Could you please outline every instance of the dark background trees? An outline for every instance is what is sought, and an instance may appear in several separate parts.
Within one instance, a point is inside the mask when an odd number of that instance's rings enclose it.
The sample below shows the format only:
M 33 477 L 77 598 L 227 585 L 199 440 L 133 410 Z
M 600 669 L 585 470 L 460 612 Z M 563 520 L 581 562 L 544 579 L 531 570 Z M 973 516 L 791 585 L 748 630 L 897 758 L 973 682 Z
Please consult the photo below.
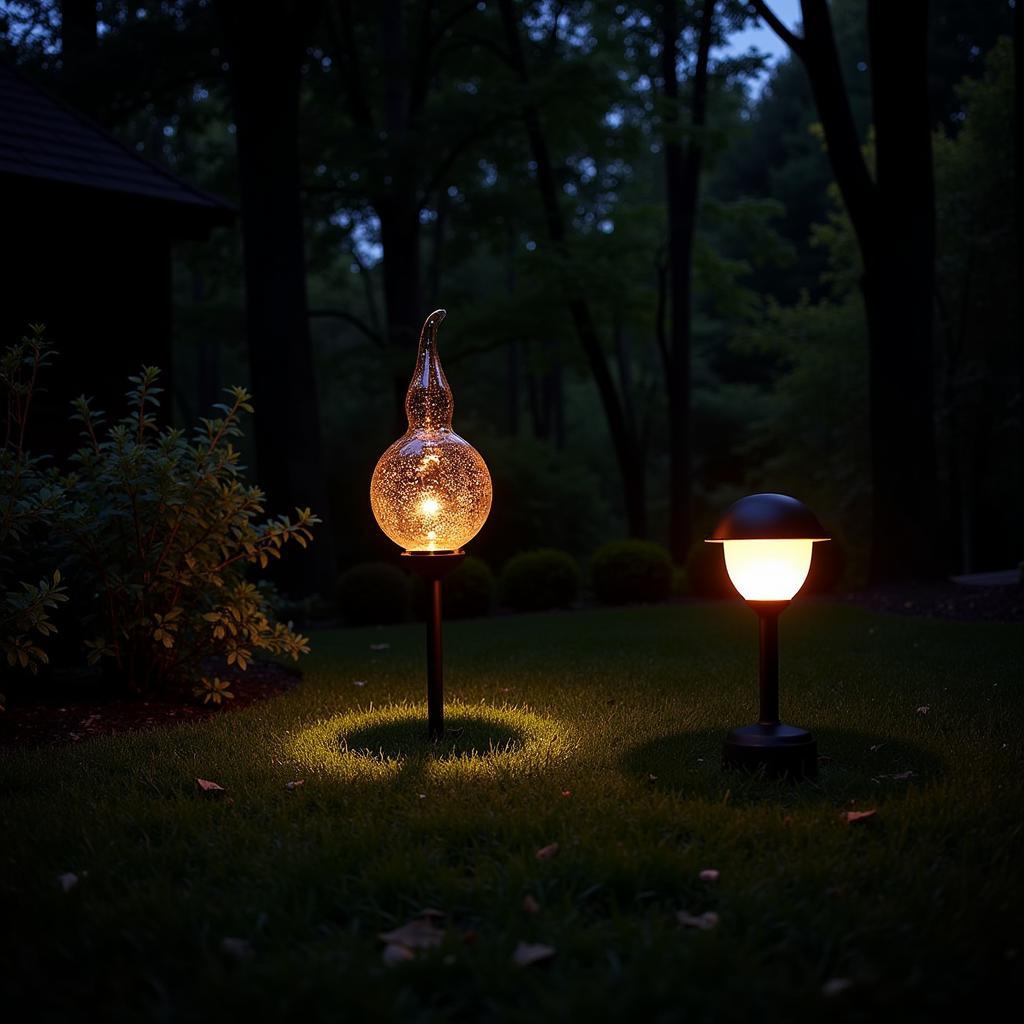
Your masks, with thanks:
M 757 487 L 793 491 L 812 503 L 842 539 L 848 583 L 1012 566 L 1022 558 L 1021 260 L 1019 76 L 1014 59 L 1013 4 L 802 0 L 800 17 L 779 23 L 772 4 L 703 0 L 639 3 L 392 0 L 380 5 L 298 0 L 268 18 L 235 2 L 35 3 L 3 5 L 3 59 L 96 118 L 125 144 L 240 206 L 237 225 L 175 249 L 175 404 L 181 418 L 201 412 L 223 383 L 249 382 L 258 408 L 252 467 L 276 503 L 312 505 L 329 520 L 319 552 L 295 586 L 323 590 L 338 565 L 388 550 L 369 516 L 365 486 L 377 455 L 392 438 L 419 322 L 437 304 L 449 308 L 441 346 L 457 400 L 457 425 L 485 454 L 495 478 L 495 514 L 473 549 L 494 562 L 543 543 L 584 555 L 611 535 L 645 535 L 668 544 L 681 564 L 726 502 Z M 771 63 L 727 46 L 733 32 L 767 18 L 792 50 Z

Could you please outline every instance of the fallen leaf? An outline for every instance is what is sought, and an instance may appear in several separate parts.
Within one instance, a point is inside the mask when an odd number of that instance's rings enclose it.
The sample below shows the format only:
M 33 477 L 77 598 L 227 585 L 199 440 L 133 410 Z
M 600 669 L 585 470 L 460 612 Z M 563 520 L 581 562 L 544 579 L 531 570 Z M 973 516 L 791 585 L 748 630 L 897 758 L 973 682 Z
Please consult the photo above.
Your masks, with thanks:
M 66 893 L 76 886 L 79 880 L 79 876 L 72 872 L 66 872 L 57 876 L 57 881 L 64 893 Z
M 677 914 L 677 921 L 686 927 L 694 928 L 699 930 L 710 931 L 718 925 L 719 921 L 719 915 L 713 911 L 708 911 L 698 915 L 693 915 L 685 911 L 679 911 Z
M 555 856 L 559 850 L 559 845 L 556 841 L 537 850 L 535 855 L 537 860 L 548 860 Z
M 285 783 L 285 788 L 288 790 L 293 791 L 303 786 L 305 781 L 306 780 L 296 780 Z
M 864 811 L 851 811 L 845 812 L 843 816 L 846 823 L 851 824 L 870 819 L 877 815 L 877 809 L 871 809 Z
M 527 913 L 534 915 L 538 914 L 541 909 L 540 905 L 532 894 L 527 894 L 523 900 L 523 910 Z
M 371 651 L 382 651 L 390 649 L 390 643 L 375 643 L 368 646 Z
M 213 781 L 200 778 L 196 778 L 196 782 L 200 790 L 207 792 L 223 792 L 225 791 L 224 787 Z
M 441 943 L 444 936 L 444 930 L 436 927 L 432 920 L 425 918 L 416 918 L 397 928 L 387 932 L 379 933 L 378 937 L 388 945 L 398 945 L 410 950 L 437 948 Z
M 572 796 L 572 792 L 569 788 L 561 791 L 561 798 L 569 798 Z
M 699 880 L 706 882 L 716 882 L 719 880 L 720 874 L 719 870 L 715 869 L 705 869 L 699 872 Z
M 391 966 L 412 960 L 415 955 L 412 950 L 404 946 L 393 944 L 389 944 L 385 946 L 382 956 L 383 961 L 386 965 Z
M 237 960 L 246 960 L 251 959 L 254 954 L 253 948 L 250 942 L 245 939 L 234 937 L 224 937 L 221 942 L 221 948 L 223 952 Z
M 552 959 L 557 954 L 555 948 L 545 944 L 537 943 L 529 943 L 520 941 L 513 952 L 512 960 L 516 966 L 525 967 Z
M 852 985 L 852 980 L 845 978 L 831 978 L 824 983 L 821 990 L 823 996 L 830 998 L 840 995 L 849 989 Z

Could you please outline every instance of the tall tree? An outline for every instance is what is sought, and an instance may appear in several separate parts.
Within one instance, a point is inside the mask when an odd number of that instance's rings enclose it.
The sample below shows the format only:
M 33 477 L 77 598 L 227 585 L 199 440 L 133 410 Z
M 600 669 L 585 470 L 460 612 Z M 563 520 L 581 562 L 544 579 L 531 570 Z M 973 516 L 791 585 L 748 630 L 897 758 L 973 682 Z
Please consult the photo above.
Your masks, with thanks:
M 801 0 L 803 36 L 789 29 L 763 0 L 753 0 L 753 7 L 801 61 L 808 75 L 834 176 L 857 238 L 863 269 L 862 282 L 869 347 L 870 415 L 873 525 L 870 575 L 876 581 L 934 574 L 939 519 L 932 376 L 932 342 L 935 262 L 934 194 L 928 80 L 928 0 L 906 0 L 900 3 L 866 0 L 876 164 L 873 178 L 863 153 L 842 74 L 828 0 Z
M 252 387 L 256 403 L 255 432 L 258 476 L 272 506 L 312 507 L 325 521 L 328 515 L 324 457 L 308 315 L 299 155 L 299 110 L 302 66 L 307 43 L 321 9 L 317 0 L 289 0 L 275 6 L 273 14 L 257 12 L 241 0 L 219 0 L 218 7 L 228 61 L 235 123 L 242 222 L 246 325 Z M 318 529 L 314 554 L 290 561 L 284 584 L 294 591 L 325 591 L 333 584 L 334 558 L 329 524 Z
M 627 528 L 632 536 L 643 537 L 647 531 L 645 458 L 636 427 L 617 386 L 599 334 L 596 320 L 585 295 L 573 279 L 565 218 L 561 206 L 558 186 L 548 139 L 532 89 L 531 75 L 521 38 L 522 33 L 513 0 L 499 0 L 508 63 L 522 92 L 521 114 L 535 168 L 535 180 L 542 206 L 547 234 L 560 260 L 564 275 L 566 302 L 574 328 L 595 383 L 603 408 L 622 485 Z
M 450 0 L 446 5 L 432 0 L 385 0 L 376 8 L 356 9 L 351 0 L 331 0 L 327 21 L 333 65 L 341 81 L 352 131 L 340 161 L 362 167 L 357 186 L 340 183 L 335 192 L 369 208 L 379 221 L 386 329 L 385 350 L 389 360 L 396 426 L 404 430 L 403 402 L 418 332 L 426 313 L 423 291 L 422 216 L 464 152 L 501 122 L 490 105 L 480 103 L 472 89 L 460 89 L 460 74 L 451 67 L 450 54 L 459 49 L 450 40 L 455 25 L 475 11 L 476 4 Z
M 697 53 L 691 86 L 689 129 L 684 143 L 680 104 L 679 59 L 680 29 L 677 0 L 662 0 L 660 14 L 662 73 L 664 107 L 666 198 L 668 226 L 668 283 L 669 327 L 663 352 L 669 415 L 669 547 L 676 562 L 685 562 L 691 541 L 692 523 L 691 418 L 691 348 L 693 301 L 693 254 L 702 159 L 702 133 L 706 125 L 709 60 L 716 0 L 703 0 L 698 29 Z

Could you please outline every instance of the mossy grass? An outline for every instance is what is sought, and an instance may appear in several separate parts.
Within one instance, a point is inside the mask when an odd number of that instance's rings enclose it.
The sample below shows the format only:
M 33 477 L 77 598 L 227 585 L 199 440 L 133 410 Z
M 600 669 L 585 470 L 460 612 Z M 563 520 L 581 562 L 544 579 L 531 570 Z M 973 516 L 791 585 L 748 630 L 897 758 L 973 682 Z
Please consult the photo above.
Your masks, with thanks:
M 783 718 L 814 730 L 824 759 L 818 781 L 799 785 L 723 773 L 718 762 L 723 733 L 756 713 L 756 622 L 738 602 L 515 616 L 447 625 L 448 733 L 439 744 L 426 740 L 421 626 L 317 632 L 303 685 L 292 694 L 201 724 L 47 749 L 4 751 L 0 766 L 5 867 L 1 882 L 6 1006 L 29 1007 L 34 1020 L 472 1020 L 937 1020 L 999 999 L 1020 975 L 1022 763 L 1020 626 L 939 622 L 876 615 L 850 607 L 805 601 L 782 619 Z M 427 909 L 443 910 L 443 944 L 395 967 L 384 964 L 378 935 Z M 554 946 L 555 959 L 523 970 L 511 962 L 520 940 Z M 708 932 L 679 925 L 677 912 L 716 912 L 719 924 Z M 874 809 L 874 818 L 847 825 L 844 811 Z M 226 793 L 201 793 L 196 778 L 216 780 Z M 68 871 L 79 879 L 67 892 L 57 880 Z M 537 850 L 558 843 L 557 854 L 538 860 Z M 704 868 L 720 871 L 717 883 L 700 880 Z

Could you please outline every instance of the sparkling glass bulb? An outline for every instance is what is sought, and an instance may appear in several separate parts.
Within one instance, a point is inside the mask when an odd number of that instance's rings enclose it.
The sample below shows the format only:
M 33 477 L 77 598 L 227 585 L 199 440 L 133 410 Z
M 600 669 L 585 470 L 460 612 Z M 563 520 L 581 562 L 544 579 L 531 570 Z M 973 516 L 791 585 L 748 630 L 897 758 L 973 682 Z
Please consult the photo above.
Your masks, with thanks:
M 743 540 L 724 540 L 724 551 L 726 566 L 730 579 L 746 601 L 783 601 L 792 599 L 805 581 L 811 563 L 813 539 L 747 539 Z
M 478 533 L 489 515 L 492 494 L 491 479 L 484 460 L 471 445 L 451 429 L 454 400 L 437 353 L 437 328 L 447 313 L 438 309 L 427 318 L 421 331 L 416 366 L 404 401 L 409 430 L 383 453 L 374 470 L 370 491 L 371 506 L 379 527 L 394 542 L 407 551 L 456 551 Z

